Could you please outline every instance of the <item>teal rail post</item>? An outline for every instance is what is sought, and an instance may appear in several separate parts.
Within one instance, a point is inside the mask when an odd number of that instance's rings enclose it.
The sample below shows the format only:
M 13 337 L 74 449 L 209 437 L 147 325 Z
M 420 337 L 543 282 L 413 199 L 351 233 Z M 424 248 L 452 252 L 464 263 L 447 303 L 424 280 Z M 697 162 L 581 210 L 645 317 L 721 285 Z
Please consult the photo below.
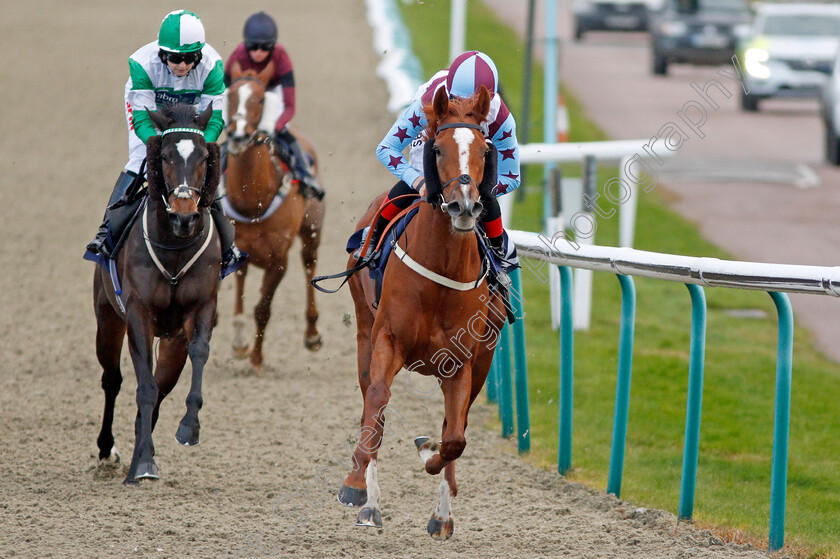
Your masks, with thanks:
M 784 533 L 790 412 L 792 371 L 793 316 L 789 298 L 785 293 L 769 292 L 776 306 L 779 320 L 777 354 L 775 406 L 772 463 L 769 538 L 769 548 L 771 552 L 781 549 L 784 544 Z
M 625 450 L 627 426 L 629 413 L 629 401 L 631 385 L 632 361 L 636 300 L 634 282 L 631 276 L 617 275 L 622 291 L 622 303 L 619 346 L 618 369 L 617 377 L 613 432 L 607 492 L 620 496 Z
M 706 328 L 706 302 L 703 288 L 693 284 L 686 284 L 690 294 L 692 303 L 689 374 L 683 464 L 678 515 L 679 519 L 691 519 L 693 514 L 699 446 L 703 384 Z
M 565 475 L 571 468 L 572 415 L 573 401 L 573 315 L 572 302 L 573 298 L 571 269 L 567 266 L 559 266 L 561 286 L 560 351 L 560 386 L 559 409 L 558 473 Z
M 499 407 L 502 426 L 502 438 L 508 438 L 514 433 L 511 375 L 511 354 L 510 331 L 506 322 L 500 333 L 500 341 L 496 352 L 497 354 L 498 371 L 499 375 L 498 394 Z
M 485 385 L 488 403 L 496 403 L 498 400 L 498 384 L 499 380 L 498 367 L 498 351 L 494 351 L 494 355 L 492 360 L 491 365 Z
M 530 450 L 530 422 L 528 392 L 527 361 L 524 324 L 523 293 L 520 268 L 516 268 L 511 274 L 512 283 L 510 300 L 517 320 L 512 326 L 514 347 L 514 379 L 516 398 L 517 435 L 519 453 L 523 454 Z

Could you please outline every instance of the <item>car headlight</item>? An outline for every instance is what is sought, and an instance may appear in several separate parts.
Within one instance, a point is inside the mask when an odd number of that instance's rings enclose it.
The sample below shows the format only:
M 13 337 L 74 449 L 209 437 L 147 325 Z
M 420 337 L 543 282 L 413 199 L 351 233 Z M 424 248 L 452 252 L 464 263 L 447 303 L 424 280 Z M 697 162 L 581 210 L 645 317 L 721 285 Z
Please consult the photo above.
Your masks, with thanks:
M 745 51 L 744 60 L 745 69 L 750 75 L 759 79 L 767 79 L 770 75 L 770 68 L 765 64 L 763 64 L 769 60 L 769 54 L 767 50 L 759 48 L 750 48 Z
M 750 24 L 738 24 L 732 27 L 732 31 L 736 38 L 742 39 L 749 35 L 750 31 Z
M 660 32 L 664 35 L 669 37 L 673 37 L 685 35 L 688 29 L 686 23 L 679 21 L 667 21 L 660 24 Z

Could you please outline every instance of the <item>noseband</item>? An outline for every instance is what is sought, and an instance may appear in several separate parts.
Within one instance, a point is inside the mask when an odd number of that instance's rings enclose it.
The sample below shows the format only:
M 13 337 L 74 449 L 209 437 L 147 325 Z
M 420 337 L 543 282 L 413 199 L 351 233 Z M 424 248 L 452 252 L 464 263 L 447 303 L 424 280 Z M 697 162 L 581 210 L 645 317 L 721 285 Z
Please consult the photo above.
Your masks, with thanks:
M 166 187 L 166 193 L 162 195 L 163 202 L 166 209 L 167 213 L 172 213 L 172 209 L 169 203 L 168 198 L 173 195 L 179 198 L 192 198 L 191 192 L 195 192 L 200 198 L 201 194 L 201 189 L 184 184 L 171 188 L 164 179 L 164 184 Z M 180 127 L 175 128 L 170 128 L 162 132 L 161 137 L 165 136 L 170 133 L 189 133 L 198 135 L 204 138 L 204 131 L 196 128 Z

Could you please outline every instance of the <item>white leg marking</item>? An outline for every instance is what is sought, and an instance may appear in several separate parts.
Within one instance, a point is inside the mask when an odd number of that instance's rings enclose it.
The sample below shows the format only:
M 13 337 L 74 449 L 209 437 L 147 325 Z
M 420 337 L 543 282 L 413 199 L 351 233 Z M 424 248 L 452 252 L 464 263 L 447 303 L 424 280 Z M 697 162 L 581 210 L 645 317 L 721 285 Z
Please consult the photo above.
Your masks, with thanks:
M 450 520 L 452 518 L 451 509 L 451 493 L 448 481 L 445 479 L 440 482 L 439 491 L 440 501 L 434 512 L 434 516 L 438 519 L 445 522 Z
M 419 453 L 420 458 L 424 465 L 425 465 L 428 460 L 436 454 L 436 452 L 427 447 L 420 450 Z
M 379 509 L 378 502 L 381 495 L 381 491 L 377 479 L 377 463 L 376 459 L 372 459 L 369 463 L 366 470 L 367 500 L 363 507 L 364 508 L 368 508 Z

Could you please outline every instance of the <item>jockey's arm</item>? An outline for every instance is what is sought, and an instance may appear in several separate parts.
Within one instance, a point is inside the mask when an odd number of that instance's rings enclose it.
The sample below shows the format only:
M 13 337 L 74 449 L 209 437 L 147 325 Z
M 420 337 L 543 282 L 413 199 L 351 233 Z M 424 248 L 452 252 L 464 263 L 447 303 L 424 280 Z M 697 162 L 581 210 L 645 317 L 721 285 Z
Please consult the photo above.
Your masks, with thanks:
M 497 196 L 514 191 L 520 186 L 520 152 L 516 135 L 516 125 L 512 114 L 508 113 L 507 117 L 491 139 L 498 152 L 498 183 L 496 189 Z
M 422 174 L 409 164 L 407 158 L 403 156 L 403 151 L 423 130 L 427 123 L 421 99 L 415 99 L 396 121 L 377 147 L 376 152 L 377 157 L 387 169 L 399 179 L 416 188 L 422 178 Z
M 276 68 L 274 76 L 277 84 L 273 89 L 283 100 L 284 107 L 276 122 L 275 127 L 276 132 L 281 132 L 285 126 L 289 123 L 295 114 L 296 106 L 296 94 L 294 74 L 292 61 L 284 47 L 280 46 L 273 54 L 273 60 Z
M 207 142 L 215 142 L 221 134 L 224 127 L 224 122 L 222 114 L 223 96 L 225 88 L 224 83 L 224 71 L 221 60 L 218 60 L 206 78 L 201 93 L 199 104 L 199 112 L 205 110 L 208 106 L 212 104 L 213 110 L 211 118 L 204 131 L 204 137 Z

